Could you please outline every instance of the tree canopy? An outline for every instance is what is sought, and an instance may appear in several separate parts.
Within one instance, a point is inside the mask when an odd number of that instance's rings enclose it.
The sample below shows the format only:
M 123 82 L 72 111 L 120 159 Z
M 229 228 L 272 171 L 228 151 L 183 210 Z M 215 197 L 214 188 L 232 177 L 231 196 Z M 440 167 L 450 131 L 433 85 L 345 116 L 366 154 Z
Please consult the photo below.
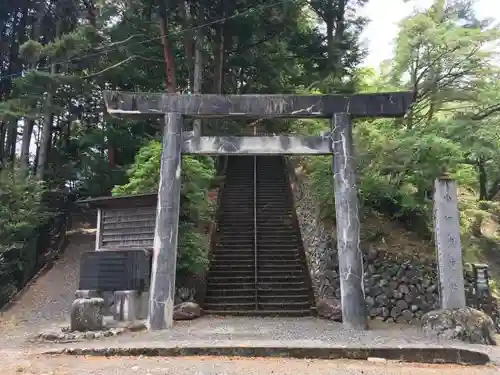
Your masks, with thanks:
M 413 90 L 414 103 L 408 115 L 402 120 L 382 119 L 354 122 L 361 202 L 365 211 L 375 211 L 393 220 L 402 221 L 423 236 L 428 236 L 433 179 L 445 170 L 455 177 L 466 194 L 464 223 L 477 223 L 476 218 L 497 217 L 493 208 L 500 189 L 500 96 L 498 55 L 499 27 L 489 20 L 478 19 L 474 13 L 472 0 L 434 0 L 431 7 L 416 11 L 400 22 L 393 55 L 378 71 L 361 65 L 368 51 L 363 48 L 360 36 L 368 20 L 358 15 L 368 0 L 241 0 L 230 2 L 219 0 L 5 0 L 0 3 L 0 174 L 16 175 L 26 183 L 47 188 L 69 186 L 80 194 L 92 196 L 150 191 L 155 189 L 159 165 L 159 141 L 161 125 L 153 120 L 120 120 L 104 113 L 101 92 L 106 89 L 116 90 L 238 94 L 253 93 L 341 93 L 399 90 Z M 215 172 L 213 159 L 184 157 L 183 211 L 186 225 L 194 225 L 210 216 L 206 196 Z M 325 214 L 333 218 L 334 209 L 329 160 L 322 158 L 305 159 L 312 187 L 323 204 Z M 329 126 L 321 121 L 257 120 L 268 132 L 316 134 Z M 254 124 L 249 121 L 208 120 L 199 123 L 205 134 L 242 133 Z M 8 184 L 11 178 L 0 178 L 0 184 Z M 1 188 L 1 193 L 14 190 Z M 475 202 L 489 202 L 486 206 Z

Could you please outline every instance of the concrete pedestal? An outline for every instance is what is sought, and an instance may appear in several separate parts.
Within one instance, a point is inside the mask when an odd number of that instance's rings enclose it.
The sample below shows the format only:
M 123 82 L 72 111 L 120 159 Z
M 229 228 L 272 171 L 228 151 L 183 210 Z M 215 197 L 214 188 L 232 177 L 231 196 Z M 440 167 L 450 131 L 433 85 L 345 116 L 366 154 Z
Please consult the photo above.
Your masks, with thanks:
M 133 321 L 137 320 L 139 315 L 140 309 L 140 305 L 139 292 L 135 291 L 116 291 L 114 294 L 115 306 L 114 317 L 116 321 Z
M 72 303 L 70 314 L 70 327 L 71 331 L 94 331 L 103 329 L 103 314 L 104 300 L 101 298 L 78 298 Z

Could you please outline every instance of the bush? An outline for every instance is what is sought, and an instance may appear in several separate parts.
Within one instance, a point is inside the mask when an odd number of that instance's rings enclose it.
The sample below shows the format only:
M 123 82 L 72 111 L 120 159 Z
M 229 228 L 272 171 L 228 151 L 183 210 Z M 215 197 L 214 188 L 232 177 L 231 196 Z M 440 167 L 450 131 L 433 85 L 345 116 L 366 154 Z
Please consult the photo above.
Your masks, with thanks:
M 203 233 L 204 225 L 212 218 L 215 208 L 209 203 L 208 193 L 216 174 L 213 158 L 208 157 L 187 155 L 183 156 L 182 167 L 182 178 L 178 252 L 177 272 L 180 277 L 187 274 L 205 271 L 208 265 L 208 254 L 207 241 Z M 127 173 L 129 180 L 126 184 L 113 188 L 113 195 L 126 195 L 156 192 L 158 188 L 160 165 L 161 145 L 159 141 L 154 140 L 142 147 L 137 154 L 134 163 L 129 169 Z
M 36 270 L 38 255 L 37 241 L 39 228 L 46 224 L 51 215 L 43 210 L 42 199 L 44 191 L 43 185 L 31 179 L 22 177 L 10 169 L 0 170 L 0 302 L 0 306 L 7 302 L 17 290 L 23 287 L 26 282 L 31 278 Z
M 4 170 L 0 172 L 0 234 L 0 246 L 4 245 L 8 245 L 13 242 L 26 240 L 38 226 L 44 224 L 48 219 L 41 209 L 42 198 L 44 191 L 43 185 L 31 179 L 27 179 L 23 178 L 16 173 L 10 170 Z

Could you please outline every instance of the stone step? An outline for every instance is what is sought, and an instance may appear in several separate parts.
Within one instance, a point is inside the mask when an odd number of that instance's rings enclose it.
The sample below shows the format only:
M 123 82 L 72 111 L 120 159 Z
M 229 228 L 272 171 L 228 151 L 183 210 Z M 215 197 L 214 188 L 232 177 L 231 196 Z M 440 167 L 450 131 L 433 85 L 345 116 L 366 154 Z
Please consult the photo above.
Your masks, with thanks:
M 251 304 L 255 305 L 256 301 L 256 297 L 255 290 L 251 291 L 253 292 L 245 295 L 238 294 L 236 295 L 207 295 L 205 299 L 205 306 L 224 304 L 234 305 L 235 304 L 242 304 L 246 305 Z
M 244 289 L 242 290 L 250 289 L 255 290 L 255 283 L 253 278 L 251 282 L 225 281 L 219 281 L 208 279 L 207 286 L 207 294 L 209 290 L 210 291 L 213 291 L 227 289 Z
M 249 267 L 248 269 L 244 270 L 223 270 L 211 269 L 208 273 L 208 277 L 212 279 L 219 278 L 230 277 L 230 278 L 234 277 L 245 278 L 250 277 L 253 281 L 255 277 L 255 268 L 253 267 Z
M 273 311 L 271 310 L 211 310 L 205 308 L 203 312 L 208 315 L 235 316 L 266 316 L 273 317 L 271 316 L 294 317 L 301 317 L 310 316 L 314 314 L 314 310 L 310 309 L 298 310 L 284 310 L 282 309 Z
M 291 274 L 269 275 L 259 275 L 258 280 L 261 283 L 273 282 L 274 283 L 284 283 L 284 284 L 296 282 L 304 282 L 304 276 L 302 272 L 300 275 Z
M 302 305 L 305 304 L 305 308 L 308 308 L 310 303 L 309 298 L 311 297 L 307 294 L 284 294 L 286 293 L 278 294 L 275 293 L 271 295 L 261 295 L 257 292 L 257 300 L 259 305 L 264 304 L 270 305 L 271 304 L 281 305 L 289 303 L 300 304 Z M 265 309 L 270 309 L 270 307 L 266 305 Z
M 289 270 L 297 271 L 303 267 L 300 261 L 296 261 L 287 263 L 267 263 L 263 261 L 258 262 L 257 269 L 266 272 L 277 272 Z M 250 269 L 248 268 L 254 269 L 254 260 L 251 260 L 247 262 L 228 262 L 224 263 L 219 261 L 213 264 L 210 268 L 210 270 L 215 271 L 233 270 L 233 271 Z
M 230 245 L 221 244 L 217 244 L 214 254 L 215 256 L 220 255 L 224 255 L 229 256 L 233 255 L 246 256 L 251 256 L 255 257 L 255 252 L 253 242 L 248 244 L 243 244 L 237 247 L 234 244 Z
M 225 271 L 229 270 L 234 271 L 252 269 L 253 271 L 254 267 L 254 260 L 247 262 L 244 263 L 240 262 L 226 262 L 228 263 L 215 262 L 210 268 L 211 271 Z
M 227 276 L 209 275 L 208 279 L 210 284 L 211 283 L 235 283 L 250 284 L 254 285 L 255 280 L 255 276 L 254 275 L 246 276 L 237 276 L 239 275 L 233 276 Z M 261 280 L 264 281 L 266 280 Z
M 272 302 L 264 302 L 258 301 L 258 310 L 268 310 L 275 311 L 281 309 L 290 310 L 294 310 L 296 309 L 301 310 L 305 310 L 309 308 L 310 304 L 309 299 L 304 299 L 306 300 L 297 302 L 293 301 L 279 302 L 280 301 Z
M 257 290 L 257 295 L 260 297 L 265 297 L 272 296 L 270 297 L 285 295 L 309 295 L 309 291 L 307 288 L 303 287 L 291 288 L 293 287 L 283 288 L 266 288 L 258 287 Z
M 226 253 L 215 250 L 212 256 L 212 264 L 219 263 L 221 264 L 226 263 L 233 264 L 233 262 L 254 262 L 255 256 L 254 252 L 241 254 L 237 252 L 233 252 L 233 251 Z
M 284 276 L 302 276 L 303 272 L 302 268 L 299 263 L 295 269 L 287 268 L 289 269 L 278 269 L 274 268 L 270 269 L 261 268 L 257 268 L 257 272 L 258 276 L 259 279 L 270 276 L 277 276 L 275 277 Z
M 210 287 L 212 288 L 207 288 L 206 294 L 208 299 L 208 297 L 227 296 L 246 296 L 250 295 L 255 296 L 256 292 L 257 292 L 255 288 L 250 288 L 246 289 L 242 288 L 216 288 Z
M 291 221 L 294 213 L 293 198 L 287 195 L 290 191 L 283 167 L 284 163 L 281 157 L 248 157 L 229 157 L 224 190 L 222 192 L 221 203 L 217 227 L 218 231 L 207 280 L 207 289 L 205 305 L 205 312 L 238 315 L 259 315 L 266 316 L 279 315 L 302 316 L 311 315 L 310 300 L 311 295 L 306 282 L 307 273 L 304 266 L 300 248 L 300 234 Z M 257 181 L 254 185 L 254 162 L 257 162 Z M 254 196 L 254 187 L 258 188 Z
M 260 292 L 267 290 L 279 290 L 294 289 L 298 289 L 307 288 L 307 287 L 304 280 L 298 281 L 290 281 L 285 284 L 281 282 L 277 281 L 270 281 L 258 280 L 257 287 Z
M 204 310 L 224 311 L 233 310 L 245 311 L 254 310 L 256 309 L 256 305 L 254 300 L 253 302 L 237 302 L 227 303 L 215 302 L 205 303 L 204 306 Z

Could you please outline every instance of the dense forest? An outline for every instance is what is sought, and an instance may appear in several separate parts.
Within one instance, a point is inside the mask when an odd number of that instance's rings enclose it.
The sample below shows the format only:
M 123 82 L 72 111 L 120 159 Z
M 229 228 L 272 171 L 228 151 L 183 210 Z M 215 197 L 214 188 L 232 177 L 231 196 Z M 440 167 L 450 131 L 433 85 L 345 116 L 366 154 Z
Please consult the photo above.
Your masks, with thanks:
M 445 170 L 460 184 L 463 241 L 467 256 L 495 261 L 500 250 L 496 223 L 500 221 L 500 206 L 495 203 L 500 191 L 500 68 L 498 57 L 499 28 L 493 22 L 475 17 L 472 0 L 435 0 L 430 8 L 416 11 L 400 23 L 392 58 L 374 69 L 361 66 L 367 52 L 359 37 L 369 20 L 358 15 L 368 0 L 29 0 L 2 0 L 0 10 L 0 249 L 4 249 L 27 228 L 36 226 L 42 218 L 40 200 L 43 190 L 66 187 L 82 197 L 155 191 L 158 178 L 161 124 L 151 120 L 120 120 L 104 113 L 101 91 L 107 89 L 115 90 L 237 94 L 254 93 L 340 93 L 412 90 L 415 102 L 405 119 L 357 120 L 354 125 L 361 205 L 364 216 L 377 215 L 401 225 L 430 240 L 433 180 Z M 214 211 L 206 199 L 216 173 L 214 159 L 184 156 L 183 211 L 180 246 L 188 267 L 204 267 L 203 245 L 194 228 Z M 204 133 L 243 133 L 256 124 L 273 133 L 317 134 L 329 127 L 321 120 L 258 120 L 245 122 L 206 120 L 201 125 Z M 301 162 L 326 219 L 334 219 L 331 158 L 302 158 Z

